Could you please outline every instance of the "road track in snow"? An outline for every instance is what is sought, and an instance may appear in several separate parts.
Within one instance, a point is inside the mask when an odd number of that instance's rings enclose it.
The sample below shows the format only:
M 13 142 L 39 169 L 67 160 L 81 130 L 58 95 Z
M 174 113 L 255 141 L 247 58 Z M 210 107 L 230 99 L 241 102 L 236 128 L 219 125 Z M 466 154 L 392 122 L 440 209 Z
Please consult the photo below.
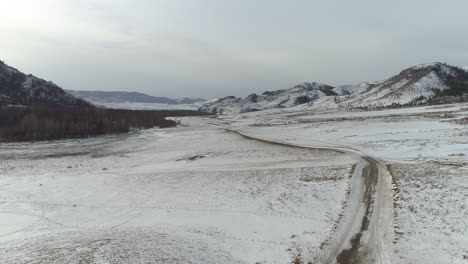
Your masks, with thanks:
M 350 200 L 354 197 L 355 201 L 348 201 L 348 207 L 354 208 L 347 208 L 348 216 L 343 218 L 338 224 L 339 228 L 333 231 L 329 239 L 325 242 L 325 246 L 319 256 L 311 263 L 336 264 L 374 263 L 385 264 L 391 263 L 389 256 L 386 252 L 390 249 L 386 246 L 384 235 L 385 229 L 389 226 L 393 209 L 391 206 L 393 202 L 391 192 L 391 187 L 389 183 L 389 175 L 384 163 L 378 159 L 349 148 L 316 146 L 296 144 L 275 139 L 263 138 L 234 129 L 225 128 L 227 131 L 235 133 L 245 138 L 272 144 L 316 150 L 327 150 L 354 155 L 358 157 L 364 165 L 361 172 L 353 176 L 352 181 L 360 183 L 350 190 L 355 194 L 350 196 Z

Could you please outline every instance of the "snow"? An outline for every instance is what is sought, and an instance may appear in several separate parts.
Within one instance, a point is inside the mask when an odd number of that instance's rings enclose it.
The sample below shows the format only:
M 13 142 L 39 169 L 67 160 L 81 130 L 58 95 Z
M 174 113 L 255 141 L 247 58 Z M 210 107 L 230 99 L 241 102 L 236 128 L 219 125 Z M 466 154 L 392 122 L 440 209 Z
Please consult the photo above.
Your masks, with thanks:
M 435 90 L 443 90 L 448 88 L 443 81 L 439 78 L 435 72 L 432 71 L 415 82 L 411 82 L 414 80 L 410 78 L 404 78 L 397 82 L 392 84 L 391 82 L 387 81 L 378 84 L 369 91 L 359 94 L 355 94 L 352 99 L 348 101 L 344 101 L 345 104 L 355 107 L 358 106 L 367 106 L 371 105 L 380 106 L 388 106 L 394 104 L 399 104 L 403 105 L 408 104 L 421 97 L 425 99 L 429 98 L 433 95 Z
M 14 68 L 0 62 L 0 77 L 17 81 L 3 83 L 2 91 L 0 94 L 0 100 L 5 105 L 30 105 L 35 103 L 61 105 L 79 105 L 83 102 L 77 100 L 75 97 L 65 92 L 59 87 L 53 83 L 36 77 L 30 74 L 27 75 Z
M 434 67 L 443 66 L 442 63 L 438 62 L 431 62 L 429 63 L 425 63 L 417 65 L 412 67 L 414 69 L 422 69 L 430 67 Z
M 370 83 L 366 82 L 355 85 L 345 85 L 333 87 L 317 83 L 304 83 L 288 89 L 266 92 L 260 95 L 253 94 L 243 99 L 233 97 L 229 97 L 207 102 L 200 108 L 204 111 L 226 115 L 235 115 L 241 113 L 255 111 L 262 111 L 274 108 L 293 108 L 297 111 L 307 109 L 312 110 L 335 109 L 378 108 L 396 105 L 411 105 L 419 103 L 425 103 L 430 99 L 440 99 L 437 91 L 449 89 L 448 80 L 449 76 L 456 78 L 461 82 L 467 82 L 466 78 L 457 74 L 454 67 L 438 63 L 430 63 L 416 66 L 406 69 L 399 74 L 382 81 Z
M 381 227 L 383 243 L 375 246 L 376 252 L 396 263 L 465 263 L 468 255 L 468 207 L 468 163 L 468 103 L 370 111 L 344 111 L 333 108 L 334 98 L 322 96 L 310 104 L 239 114 L 237 105 L 228 110 L 235 114 L 211 118 L 202 117 L 179 118 L 180 127 L 162 130 L 156 129 L 98 138 L 34 143 L 0 144 L 0 263 L 44 262 L 49 263 L 78 263 L 82 261 L 102 263 L 122 262 L 127 263 L 155 262 L 196 263 L 289 263 L 296 259 L 315 262 L 327 255 L 331 247 L 322 246 L 325 241 L 330 245 L 338 244 L 345 228 L 356 215 L 361 185 L 359 173 L 364 167 L 359 158 L 351 154 L 353 150 L 379 160 L 384 168 L 383 181 L 394 186 L 385 190 L 393 202 L 392 206 L 376 207 L 391 216 L 391 228 Z M 227 127 L 258 138 L 300 146 L 320 146 L 352 150 L 348 153 L 323 150 L 312 150 L 265 143 L 245 138 L 223 129 Z M 439 81 L 430 73 L 419 82 L 405 88 L 414 95 L 426 92 L 425 87 Z M 230 97 L 223 100 L 236 102 L 243 99 Z M 366 90 L 368 86 L 360 85 L 357 89 Z M 299 86 L 289 93 L 301 91 Z
M 468 195 L 466 191 L 468 179 L 468 166 L 460 166 L 455 163 L 436 161 L 425 161 L 423 162 L 409 162 L 392 164 L 392 170 L 397 179 L 399 190 L 398 208 L 396 216 L 395 223 L 398 241 L 395 245 L 394 263 L 466 263 L 467 248 L 468 242 L 468 223 L 467 218 L 468 212 L 466 206 L 468 202 Z
M 227 114 L 231 115 L 245 112 L 262 110 L 274 108 L 293 107 L 299 105 L 312 105 L 326 97 L 333 98 L 333 96 L 327 96 L 325 92 L 328 88 L 333 93 L 332 87 L 322 84 L 314 82 L 315 83 L 306 83 L 300 84 L 288 89 L 282 90 L 277 90 L 272 92 L 267 91 L 260 95 L 252 94 L 243 99 L 230 96 L 213 101 L 209 101 L 200 108 L 204 111 L 209 112 L 222 112 L 222 114 Z M 307 102 L 302 103 L 297 101 L 300 98 L 306 99 L 307 96 Z M 329 99 L 324 100 L 328 101 Z
M 468 202 L 468 196 L 465 191 L 468 186 L 468 123 L 459 121 L 468 115 L 468 103 L 459 104 L 374 111 L 357 111 L 347 112 L 333 111 L 323 112 L 303 110 L 299 112 L 251 113 L 239 116 L 230 124 L 235 128 L 258 136 L 299 145 L 316 145 L 340 147 L 356 150 L 381 160 L 387 164 L 394 186 L 393 190 L 394 202 L 393 233 L 386 232 L 386 251 L 393 263 L 465 263 L 468 255 L 466 251 L 468 247 L 468 212 L 466 206 Z
M 467 125 L 454 122 L 458 117 L 453 114 L 458 112 L 460 116 L 466 116 L 466 104 L 448 105 L 444 107 L 420 107 L 384 110 L 380 111 L 355 111 L 343 112 L 339 111 L 317 112 L 286 112 L 282 114 L 275 113 L 273 117 L 251 113 L 247 119 L 238 116 L 238 124 L 248 130 L 254 130 L 258 133 L 267 133 L 276 137 L 288 137 L 292 136 L 313 142 L 319 141 L 330 146 L 348 146 L 368 154 L 386 159 L 406 159 L 422 157 L 443 157 L 453 154 L 468 154 L 468 135 L 463 134 Z M 277 124 L 273 128 L 267 124 L 273 120 Z
M 50 263 L 77 262 L 89 259 L 98 262 L 112 262 L 119 260 L 128 263 L 158 261 L 204 263 L 256 263 L 288 263 L 298 254 L 305 258 L 312 258 L 320 253 L 320 245 L 329 235 L 345 201 L 351 167 L 358 161 L 352 156 L 329 151 L 315 151 L 274 145 L 248 140 L 222 129 L 223 121 L 204 118 L 186 118 L 181 120 L 183 126 L 165 130 L 154 129 L 130 134 L 89 139 L 34 143 L 13 143 L 0 145 L 1 170 L 0 187 L 0 258 L 2 263 L 25 263 L 32 260 L 41 260 Z
M 355 94 L 363 92 L 369 87 L 369 83 L 358 83 L 360 84 L 352 85 L 343 85 L 335 87 L 334 90 L 337 94 L 342 95 L 348 95 Z

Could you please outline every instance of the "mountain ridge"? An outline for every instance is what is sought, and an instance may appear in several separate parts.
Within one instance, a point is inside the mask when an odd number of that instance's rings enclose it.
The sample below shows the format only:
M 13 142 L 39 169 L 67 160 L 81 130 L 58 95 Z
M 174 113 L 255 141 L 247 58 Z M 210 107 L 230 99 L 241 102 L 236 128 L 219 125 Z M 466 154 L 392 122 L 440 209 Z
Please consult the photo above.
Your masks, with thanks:
M 391 77 L 382 81 L 372 82 L 365 82 L 354 85 L 333 86 L 315 83 L 305 83 L 288 88 L 275 91 L 266 91 L 260 95 L 252 94 L 243 99 L 231 96 L 209 101 L 198 110 L 220 114 L 231 114 L 263 110 L 273 108 L 293 107 L 316 108 L 379 108 L 425 104 L 448 103 L 460 101 L 468 101 L 468 72 L 464 68 L 452 66 L 444 63 L 434 62 L 410 67 Z M 258 98 L 265 102 L 274 102 L 269 104 L 258 104 Z M 277 98 L 281 98 L 279 104 Z
M 66 91 L 77 97 L 95 104 L 104 103 L 148 103 L 167 104 L 171 104 L 175 105 L 180 104 L 190 104 L 202 102 L 207 100 L 200 98 L 180 98 L 174 99 L 166 97 L 158 97 L 139 92 L 117 91 L 92 91 L 70 90 Z
M 326 96 L 337 95 L 331 86 L 315 82 L 311 83 L 306 82 L 296 85 L 290 88 L 273 91 L 266 91 L 258 95 L 254 93 L 244 98 L 239 98 L 232 96 L 224 97 L 220 99 L 209 101 L 200 108 L 201 111 L 213 113 L 218 112 L 230 113 L 239 112 L 248 112 L 274 108 L 284 108 L 315 101 Z

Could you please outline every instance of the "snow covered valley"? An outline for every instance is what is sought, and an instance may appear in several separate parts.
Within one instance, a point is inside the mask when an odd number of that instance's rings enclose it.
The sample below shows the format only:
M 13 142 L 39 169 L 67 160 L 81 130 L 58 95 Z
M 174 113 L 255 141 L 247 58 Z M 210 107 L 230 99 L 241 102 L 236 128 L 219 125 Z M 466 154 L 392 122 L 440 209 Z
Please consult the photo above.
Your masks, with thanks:
M 122 135 L 98 138 L 37 143 L 12 143 L 0 145 L 0 263 L 319 263 L 354 263 L 346 258 L 372 263 L 465 263 L 468 256 L 468 121 L 468 104 L 373 111 L 291 111 L 280 109 L 213 118 L 179 118 L 180 127 L 162 130 L 154 129 Z
M 356 161 L 354 157 L 333 151 L 290 148 L 245 139 L 210 123 L 220 123 L 216 120 L 189 118 L 183 121 L 185 127 L 163 130 L 149 130 L 126 136 L 116 136 L 93 139 L 61 141 L 46 143 L 5 144 L 1 146 L 0 155 L 2 162 L 0 184 L 0 263 L 78 263 L 82 261 L 94 263 L 256 263 L 286 263 L 297 257 L 311 258 L 320 252 L 320 245 L 328 236 L 343 209 L 350 175 Z

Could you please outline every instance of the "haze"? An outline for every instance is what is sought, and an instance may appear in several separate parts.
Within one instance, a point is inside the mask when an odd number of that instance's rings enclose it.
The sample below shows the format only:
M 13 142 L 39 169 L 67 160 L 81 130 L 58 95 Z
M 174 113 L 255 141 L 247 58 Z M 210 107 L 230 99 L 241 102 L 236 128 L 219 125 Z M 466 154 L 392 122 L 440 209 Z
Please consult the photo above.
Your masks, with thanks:
M 149 1 L 111 0 L 81 1 L 59 0 L 33 1 L 14 1 L 0 0 L 0 59 L 21 70 L 52 81 L 67 89 L 141 91 L 155 96 L 212 98 L 228 95 L 244 96 L 250 93 L 285 88 L 306 81 L 313 81 L 336 85 L 384 79 L 406 67 L 425 62 L 440 61 L 462 66 L 468 64 L 468 20 L 466 13 L 468 2 L 464 1 L 337 1 L 284 1 L 277 0 L 197 1 L 153 0 Z

